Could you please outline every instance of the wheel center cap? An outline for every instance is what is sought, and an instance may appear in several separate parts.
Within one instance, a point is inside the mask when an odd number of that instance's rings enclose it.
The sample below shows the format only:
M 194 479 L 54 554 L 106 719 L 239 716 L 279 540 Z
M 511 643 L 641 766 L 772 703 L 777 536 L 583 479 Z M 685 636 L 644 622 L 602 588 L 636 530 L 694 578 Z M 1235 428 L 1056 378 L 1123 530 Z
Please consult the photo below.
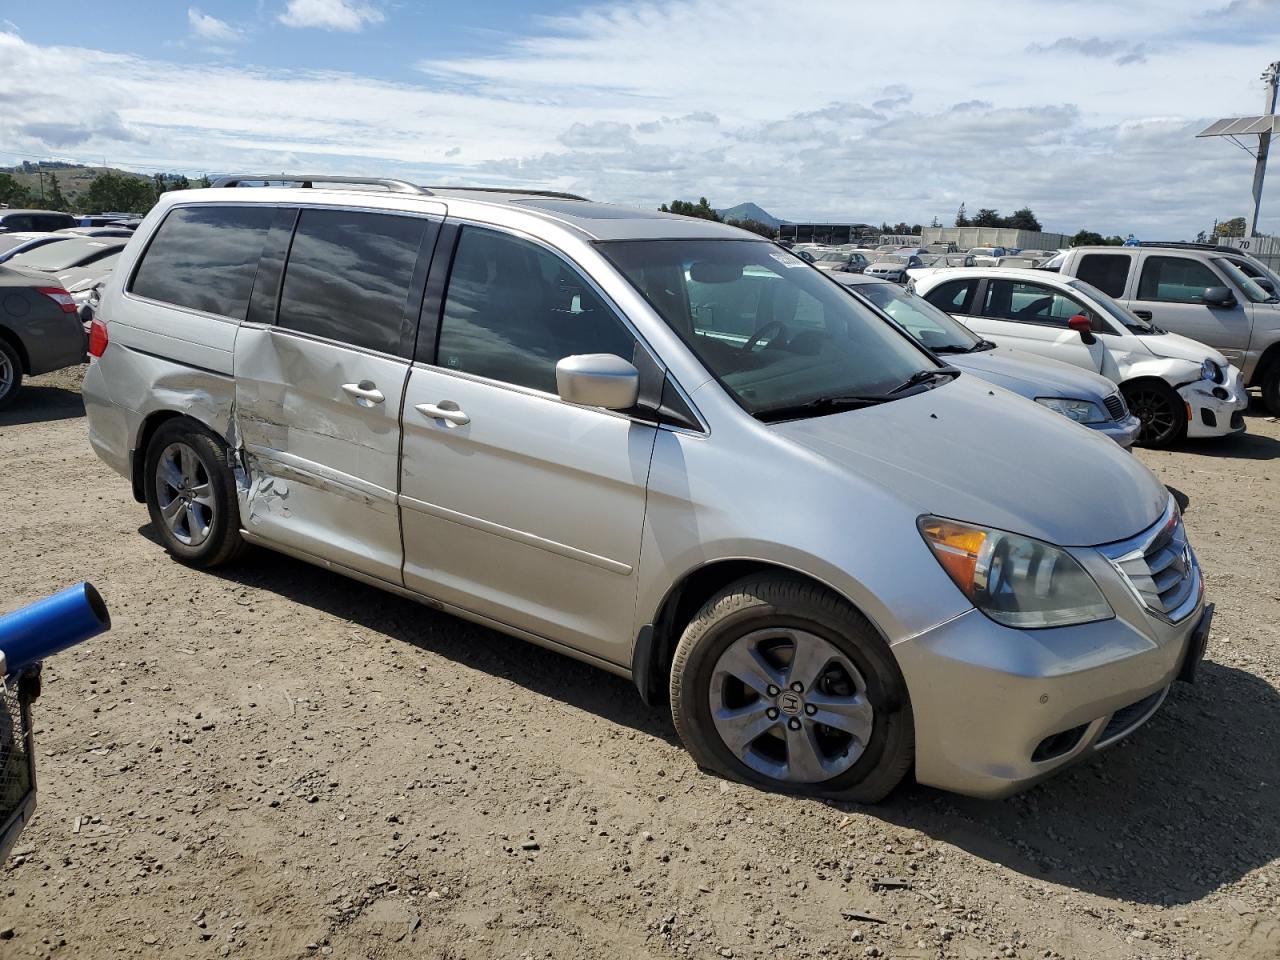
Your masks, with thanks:
M 788 716 L 796 716 L 800 714 L 803 709 L 804 704 L 801 696 L 794 692 L 790 691 L 782 691 L 777 699 L 777 706 L 782 713 Z

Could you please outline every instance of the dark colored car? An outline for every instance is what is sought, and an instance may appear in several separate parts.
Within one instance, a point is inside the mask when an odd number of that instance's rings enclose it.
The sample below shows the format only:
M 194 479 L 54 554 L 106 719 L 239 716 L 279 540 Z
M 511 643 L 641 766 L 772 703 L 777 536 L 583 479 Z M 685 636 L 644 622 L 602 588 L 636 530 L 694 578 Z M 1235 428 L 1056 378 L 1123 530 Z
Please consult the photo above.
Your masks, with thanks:
M 86 339 L 83 325 L 77 314 L 75 302 L 69 292 L 54 280 L 42 281 L 15 270 L 0 267 L 0 410 L 15 400 L 24 376 L 37 375 L 81 363 L 85 355 Z
M 50 232 L 79 225 L 77 219 L 70 214 L 54 211 L 31 209 L 0 209 L 0 233 L 15 232 Z

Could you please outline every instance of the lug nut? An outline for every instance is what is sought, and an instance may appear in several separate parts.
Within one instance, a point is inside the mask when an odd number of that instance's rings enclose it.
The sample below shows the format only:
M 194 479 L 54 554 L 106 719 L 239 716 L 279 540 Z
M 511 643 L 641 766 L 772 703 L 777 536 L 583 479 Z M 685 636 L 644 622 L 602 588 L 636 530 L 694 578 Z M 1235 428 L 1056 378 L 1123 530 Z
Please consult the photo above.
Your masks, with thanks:
M 791 730 L 801 730 L 801 723 L 798 718 L 793 718 L 788 721 L 788 725 Z
M 767 717 L 772 720 L 776 720 L 779 715 L 779 710 L 776 708 L 769 708 L 766 712 Z
M 777 686 L 770 684 L 767 688 L 768 695 L 772 697 L 776 696 L 780 693 L 780 689 Z
M 805 708 L 805 712 L 809 715 L 814 715 L 817 711 L 817 707 L 811 704 L 806 704 Z
M 798 681 L 791 683 L 791 689 L 796 692 L 799 693 L 803 692 L 804 688 L 803 684 Z

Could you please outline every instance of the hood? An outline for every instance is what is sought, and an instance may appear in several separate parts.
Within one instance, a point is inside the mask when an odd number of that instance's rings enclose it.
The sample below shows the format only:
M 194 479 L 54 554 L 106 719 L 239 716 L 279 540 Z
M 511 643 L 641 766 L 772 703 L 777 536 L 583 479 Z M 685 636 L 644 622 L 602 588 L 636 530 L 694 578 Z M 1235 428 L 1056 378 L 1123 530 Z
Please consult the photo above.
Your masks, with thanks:
M 1229 364 L 1220 352 L 1202 343 L 1175 333 L 1150 334 L 1139 335 L 1138 339 L 1154 355 L 1162 358 L 1187 360 L 1199 365 L 1206 359 L 1211 359 L 1225 370 Z
M 1047 397 L 1061 397 L 1091 400 L 1099 403 L 1117 390 L 1116 385 L 1106 378 L 1075 366 L 1006 347 L 998 347 L 991 350 L 968 354 L 948 354 L 940 356 L 944 361 L 1026 398 Z
M 1150 471 L 1115 442 L 1056 413 L 964 373 L 950 383 L 916 395 L 871 407 L 773 425 L 778 436 L 819 455 L 851 475 L 857 482 L 895 497 L 911 510 L 989 526 L 1065 546 L 1091 546 L 1129 538 L 1157 522 L 1171 496 Z

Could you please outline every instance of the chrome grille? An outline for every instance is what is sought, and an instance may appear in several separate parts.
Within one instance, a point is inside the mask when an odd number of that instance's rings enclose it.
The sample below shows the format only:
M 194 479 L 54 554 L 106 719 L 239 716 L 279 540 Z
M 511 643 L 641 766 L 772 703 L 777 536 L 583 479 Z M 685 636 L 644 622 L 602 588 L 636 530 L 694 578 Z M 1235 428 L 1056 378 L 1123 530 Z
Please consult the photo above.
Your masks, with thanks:
M 1108 413 L 1112 420 L 1120 420 L 1125 419 L 1128 415 L 1128 411 L 1124 401 L 1119 393 L 1115 393 L 1105 398 L 1104 403 Z
M 1180 514 L 1172 500 L 1159 522 L 1147 531 L 1128 541 L 1102 548 L 1102 552 L 1125 577 L 1148 609 L 1169 621 L 1178 622 L 1192 612 L 1199 598 L 1200 578 L 1197 560 L 1187 539 Z

